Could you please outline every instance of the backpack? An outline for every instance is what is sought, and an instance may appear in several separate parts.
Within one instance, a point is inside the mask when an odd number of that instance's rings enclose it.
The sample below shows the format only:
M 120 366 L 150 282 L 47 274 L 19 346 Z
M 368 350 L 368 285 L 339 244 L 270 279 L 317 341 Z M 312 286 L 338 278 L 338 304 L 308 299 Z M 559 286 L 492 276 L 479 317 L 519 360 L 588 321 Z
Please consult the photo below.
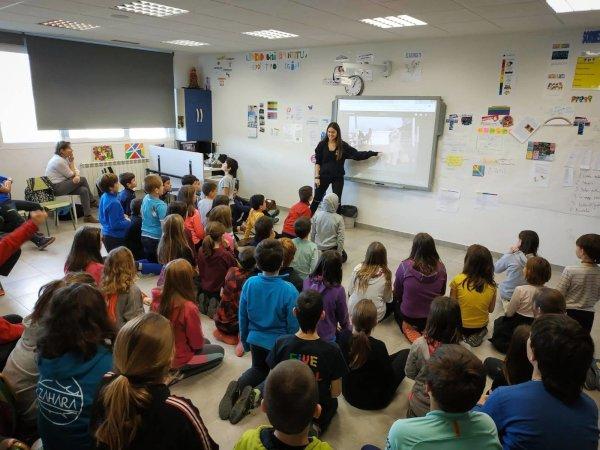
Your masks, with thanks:
M 27 185 L 24 192 L 25 198 L 28 201 L 42 204 L 54 200 L 55 197 L 51 182 L 48 177 L 44 176 L 27 179 Z

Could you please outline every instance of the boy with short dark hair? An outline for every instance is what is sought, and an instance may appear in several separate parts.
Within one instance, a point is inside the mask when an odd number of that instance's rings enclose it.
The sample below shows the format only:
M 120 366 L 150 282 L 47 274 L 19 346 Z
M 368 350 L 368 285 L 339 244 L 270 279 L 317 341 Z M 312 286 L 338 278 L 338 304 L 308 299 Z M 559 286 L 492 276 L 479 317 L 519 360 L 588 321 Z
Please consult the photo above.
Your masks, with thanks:
M 264 398 L 260 408 L 266 413 L 272 427 L 263 426 L 245 432 L 235 446 L 233 450 L 260 450 L 290 448 L 309 450 L 332 450 L 331 446 L 315 437 L 309 437 L 309 432 L 311 421 L 314 417 L 318 417 L 321 409 L 318 403 L 318 389 L 313 375 L 306 365 L 294 360 L 287 360 L 277 365 L 270 373 L 266 381 Z
M 318 292 L 309 290 L 301 293 L 298 298 L 294 313 L 301 328 L 295 334 L 281 337 L 276 342 L 267 359 L 267 364 L 272 369 L 283 361 L 290 359 L 297 359 L 310 367 L 318 383 L 319 400 L 322 410 L 319 418 L 315 419 L 314 431 L 319 436 L 326 431 L 337 410 L 338 404 L 337 398 L 342 392 L 342 378 L 348 370 L 342 354 L 337 344 L 328 342 L 320 338 L 316 331 L 318 322 L 324 318 L 323 302 L 322 295 Z
M 242 289 L 239 306 L 239 319 L 240 339 L 245 351 L 251 351 L 252 365 L 237 381 L 231 381 L 219 406 L 219 415 L 224 421 L 228 418 L 233 425 L 238 422 L 258 403 L 259 391 L 252 389 L 264 381 L 269 371 L 266 360 L 278 337 L 295 332 L 299 326 L 293 312 L 298 293 L 294 286 L 278 275 L 283 259 L 283 249 L 281 243 L 274 239 L 266 239 L 255 248 L 255 256 L 258 268 L 263 272 L 259 275 L 248 278 Z
M 136 198 L 136 195 L 134 190 L 137 186 L 137 182 L 134 174 L 130 172 L 126 172 L 119 175 L 119 182 L 125 188 L 118 193 L 117 197 L 124 211 L 127 216 L 131 216 L 131 212 L 130 205 L 132 200 Z
M 245 224 L 244 239 L 247 240 L 254 234 L 254 227 L 257 220 L 261 217 L 265 215 L 264 212 L 266 209 L 266 205 L 265 196 L 260 194 L 256 194 L 250 197 L 250 203 L 251 209 Z
M 208 221 L 207 217 L 209 212 L 213 207 L 213 201 L 217 194 L 217 184 L 212 181 L 205 181 L 202 186 L 202 198 L 198 202 L 198 208 L 203 226 L 206 228 Z M 227 205 L 229 200 L 227 198 Z
M 447 450 L 471 449 L 484 450 L 502 450 L 494 422 L 485 414 L 470 411 L 476 404 L 484 389 L 486 381 L 484 367 L 480 360 L 467 349 L 458 345 L 451 344 L 440 347 L 430 358 L 427 365 L 426 390 L 430 397 L 431 411 L 424 417 L 397 420 L 391 427 L 387 440 L 386 450 L 401 450 L 419 448 Z
M 299 201 L 291 207 L 287 216 L 284 222 L 282 233 L 284 237 L 294 238 L 297 236 L 294 227 L 297 220 L 301 217 L 311 218 L 312 214 L 310 208 L 310 204 L 313 198 L 313 188 L 310 186 L 303 186 L 298 190 L 299 197 Z
M 142 226 L 141 208 L 143 199 L 141 198 L 134 198 L 130 203 L 130 210 L 131 214 L 130 219 L 130 226 L 125 235 L 125 245 L 133 254 L 135 261 L 144 259 L 145 255 L 141 240 Z
M 181 182 L 182 186 L 190 185 L 194 187 L 195 191 L 195 192 L 199 192 L 201 188 L 201 184 L 199 179 L 194 175 L 192 174 L 186 174 L 188 175 L 184 175 L 181 179 Z
M 538 290 L 533 296 L 533 307 L 534 317 L 537 318 L 544 314 L 566 314 L 566 302 L 562 293 L 556 289 L 550 288 L 545 286 L 538 289 Z
M 171 192 L 172 188 L 170 177 L 165 175 L 161 175 L 160 177 L 162 181 L 163 191 L 160 197 L 161 200 L 166 203 L 169 203 L 169 193 Z
M 119 179 L 114 173 L 106 173 L 101 178 L 99 182 L 99 186 L 103 193 L 100 199 L 98 210 L 98 218 L 101 224 L 102 236 L 105 248 L 108 252 L 117 247 L 125 245 L 125 237 L 130 224 L 129 220 L 125 216 L 122 206 L 117 197 Z
M 313 242 L 309 240 L 309 236 L 311 229 L 311 220 L 307 217 L 299 217 L 294 224 L 294 228 L 296 236 L 293 240 L 296 250 L 293 261 L 292 261 L 291 265 L 303 280 L 307 278 L 314 270 L 316 268 L 319 256 L 319 251 L 317 245 Z
M 160 199 L 163 194 L 164 184 L 159 175 L 152 174 L 145 177 L 144 182 L 144 191 L 147 193 L 143 199 L 141 210 L 142 220 L 142 231 L 141 240 L 147 260 L 154 263 L 158 262 L 157 257 L 157 250 L 160 239 L 162 235 L 161 221 L 166 217 L 167 209 L 167 204 Z

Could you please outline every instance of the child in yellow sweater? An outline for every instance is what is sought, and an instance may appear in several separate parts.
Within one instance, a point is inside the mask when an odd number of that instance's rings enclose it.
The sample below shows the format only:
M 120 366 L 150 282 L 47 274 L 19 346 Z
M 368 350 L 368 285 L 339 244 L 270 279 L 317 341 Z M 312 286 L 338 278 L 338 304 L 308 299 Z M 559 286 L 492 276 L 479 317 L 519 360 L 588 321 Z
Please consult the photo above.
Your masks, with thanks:
M 246 223 L 246 227 L 244 233 L 244 239 L 246 240 L 250 238 L 254 233 L 254 226 L 256 222 L 260 217 L 264 216 L 264 212 L 266 209 L 266 200 L 264 195 L 260 194 L 256 194 L 251 197 L 250 200 L 251 209 L 248 216 Z

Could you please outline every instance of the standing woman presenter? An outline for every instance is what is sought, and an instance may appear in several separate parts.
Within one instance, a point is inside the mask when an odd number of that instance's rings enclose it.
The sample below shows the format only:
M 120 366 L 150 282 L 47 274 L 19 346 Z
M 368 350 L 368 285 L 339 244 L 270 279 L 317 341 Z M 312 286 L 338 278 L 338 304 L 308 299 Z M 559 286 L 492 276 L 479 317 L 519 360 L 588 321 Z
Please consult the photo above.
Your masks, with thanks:
M 341 206 L 341 200 L 344 184 L 344 164 L 346 159 L 359 160 L 365 160 L 373 156 L 377 156 L 380 153 L 371 151 L 359 151 L 352 147 L 341 139 L 341 133 L 339 125 L 335 122 L 331 122 L 327 128 L 327 135 L 317 146 L 315 150 L 315 190 L 314 199 L 311 205 L 311 212 L 314 214 L 323 198 L 330 184 L 332 185 L 332 191 L 339 197 Z

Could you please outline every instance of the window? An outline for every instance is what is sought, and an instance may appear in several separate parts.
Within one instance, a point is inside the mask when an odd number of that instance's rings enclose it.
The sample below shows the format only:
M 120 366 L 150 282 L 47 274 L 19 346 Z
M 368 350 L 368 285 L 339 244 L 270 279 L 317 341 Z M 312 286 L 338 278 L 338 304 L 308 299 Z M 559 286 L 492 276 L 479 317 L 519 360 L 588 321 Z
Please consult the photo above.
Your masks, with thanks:
M 84 129 L 82 130 L 69 130 L 68 134 L 70 139 L 109 139 L 113 138 L 116 139 L 120 139 L 124 138 L 125 134 L 125 129 Z
M 168 138 L 168 129 L 164 128 L 133 128 L 129 130 L 129 135 L 130 139 L 163 139 Z
M 0 91 L 0 130 L 3 142 L 8 143 L 41 142 L 55 142 L 60 140 L 60 132 L 56 130 L 41 131 L 37 128 L 29 65 L 28 55 L 24 53 L 0 50 Z M 20 46 L 15 48 L 20 50 Z

